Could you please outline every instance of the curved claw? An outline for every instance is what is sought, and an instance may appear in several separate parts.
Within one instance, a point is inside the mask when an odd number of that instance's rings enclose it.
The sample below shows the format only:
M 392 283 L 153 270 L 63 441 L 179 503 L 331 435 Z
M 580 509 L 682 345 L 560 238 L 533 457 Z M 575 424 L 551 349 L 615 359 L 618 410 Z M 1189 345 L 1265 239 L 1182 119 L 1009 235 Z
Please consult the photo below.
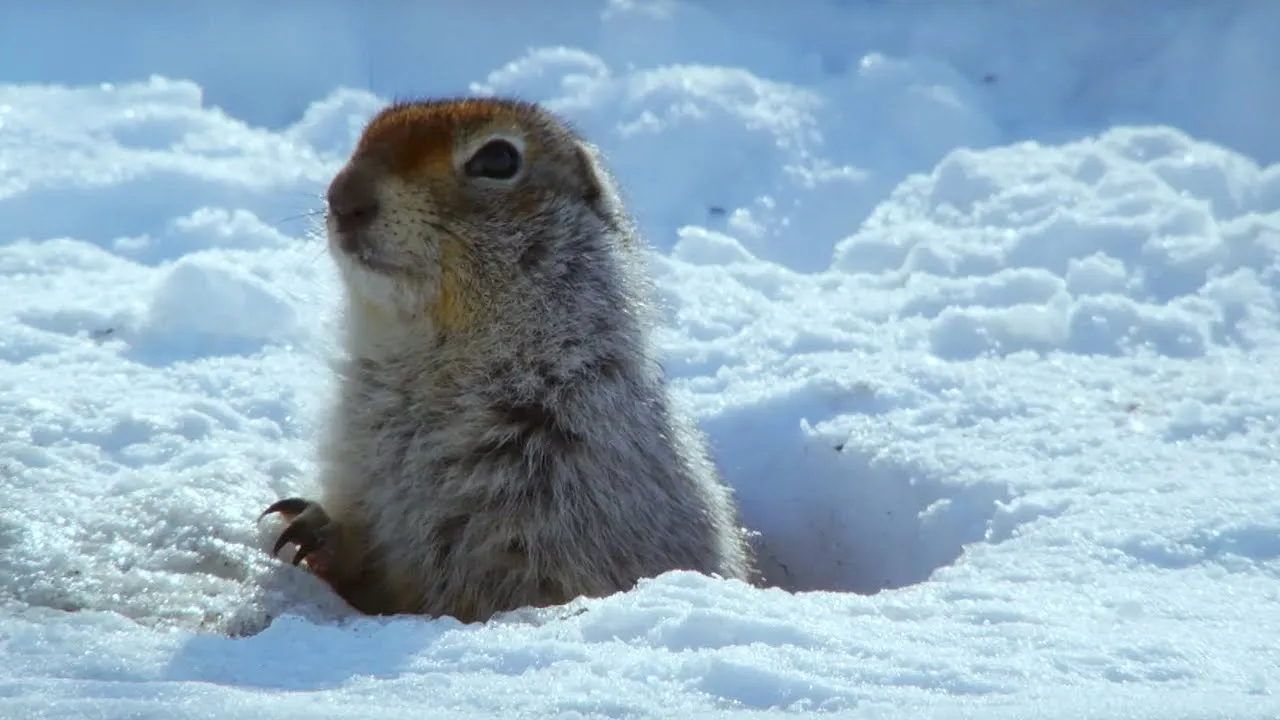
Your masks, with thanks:
M 294 544 L 299 548 L 290 562 L 296 566 L 310 556 L 323 554 L 333 527 L 331 520 L 325 511 L 317 502 L 299 497 L 291 497 L 276 501 L 262 513 L 262 517 L 272 513 L 280 513 L 288 520 L 288 524 L 280 534 L 274 544 L 271 554 L 277 557 L 285 544 Z
M 272 504 L 261 513 L 258 519 L 258 521 L 270 514 L 276 513 L 280 513 L 287 516 L 295 516 L 300 514 L 311 504 L 308 500 L 298 497 L 292 497 L 279 500 Z
M 277 555 L 284 545 L 292 542 L 298 546 L 298 550 L 292 561 L 292 565 L 297 565 L 310 553 L 318 548 L 319 544 L 313 530 L 298 523 L 294 523 L 285 528 L 274 544 L 272 554 Z

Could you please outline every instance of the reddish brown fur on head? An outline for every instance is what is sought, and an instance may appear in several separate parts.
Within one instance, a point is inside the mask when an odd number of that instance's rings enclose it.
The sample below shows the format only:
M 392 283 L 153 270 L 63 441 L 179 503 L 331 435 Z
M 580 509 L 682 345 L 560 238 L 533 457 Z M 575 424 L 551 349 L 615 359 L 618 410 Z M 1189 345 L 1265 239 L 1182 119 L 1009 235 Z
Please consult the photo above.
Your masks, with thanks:
M 560 121 L 536 105 L 506 98 L 468 98 L 396 103 L 369 120 L 347 164 L 330 185 L 328 223 L 332 246 L 349 278 L 367 293 L 401 296 L 396 305 L 438 313 L 451 306 L 449 324 L 457 324 L 457 313 L 485 304 L 477 295 L 494 292 L 536 258 L 547 257 L 552 245 L 576 234 L 586 214 L 601 220 L 602 175 L 581 140 Z M 482 168 L 492 169 L 492 155 L 482 151 L 496 147 L 512 169 L 511 176 L 479 171 L 471 163 L 479 158 Z
M 395 104 L 383 110 L 370 121 L 363 132 L 353 154 L 353 160 L 365 157 L 377 157 L 388 171 L 407 181 L 442 173 L 453 173 L 454 151 L 470 140 L 501 132 L 523 135 L 530 126 L 539 124 L 532 106 L 514 101 L 479 98 L 468 98 Z M 538 152 L 537 139 L 527 136 L 527 153 Z

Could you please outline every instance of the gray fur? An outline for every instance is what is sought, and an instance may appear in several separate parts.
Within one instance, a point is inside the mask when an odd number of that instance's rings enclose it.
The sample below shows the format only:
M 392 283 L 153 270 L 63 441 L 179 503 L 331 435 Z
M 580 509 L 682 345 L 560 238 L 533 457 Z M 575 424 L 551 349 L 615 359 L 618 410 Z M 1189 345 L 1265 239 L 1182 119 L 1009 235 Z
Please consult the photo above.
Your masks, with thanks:
M 595 150 L 538 106 L 491 99 L 497 117 L 516 118 L 514 129 L 536 139 L 542 149 L 517 188 L 474 187 L 446 202 L 410 182 L 389 177 L 380 187 L 383 206 L 369 232 L 383 267 L 396 268 L 379 276 L 330 245 L 348 282 L 345 357 L 340 367 L 340 390 L 322 446 L 321 505 L 331 520 L 325 536 L 326 577 L 337 591 L 363 612 L 450 615 L 470 622 L 524 606 L 544 606 L 626 590 L 639 579 L 679 568 L 750 581 L 754 563 L 729 489 L 717 475 L 701 433 L 673 411 L 651 334 L 654 321 L 641 240 Z M 452 238 L 460 267 L 444 269 L 461 279 L 469 321 L 462 327 L 441 327 L 414 304 L 439 292 L 441 272 L 413 264 L 444 262 L 439 243 Z M 530 213 L 518 214 L 505 192 L 538 199 Z

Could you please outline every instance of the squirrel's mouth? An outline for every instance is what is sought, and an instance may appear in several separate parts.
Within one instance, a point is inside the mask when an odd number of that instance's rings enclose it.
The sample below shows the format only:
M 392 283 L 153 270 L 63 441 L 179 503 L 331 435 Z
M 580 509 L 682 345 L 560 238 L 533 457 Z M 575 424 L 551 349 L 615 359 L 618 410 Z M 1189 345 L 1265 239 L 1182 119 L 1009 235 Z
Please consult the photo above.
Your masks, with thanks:
M 399 268 L 376 254 L 368 251 L 361 251 L 356 253 L 352 254 L 353 259 L 360 265 L 366 269 L 371 271 L 389 275 L 401 274 Z
M 387 258 L 386 253 L 379 250 L 376 244 L 362 232 L 344 232 L 331 230 L 329 234 L 331 251 L 341 260 L 368 271 L 385 275 L 399 275 L 404 273 L 401 267 Z

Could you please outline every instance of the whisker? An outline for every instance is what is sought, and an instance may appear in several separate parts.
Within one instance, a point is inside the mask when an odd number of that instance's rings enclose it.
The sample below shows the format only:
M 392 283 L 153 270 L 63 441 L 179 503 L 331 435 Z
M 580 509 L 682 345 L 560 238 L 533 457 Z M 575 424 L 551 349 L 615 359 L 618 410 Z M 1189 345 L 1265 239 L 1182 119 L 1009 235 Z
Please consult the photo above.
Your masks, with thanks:
M 292 221 L 322 216 L 324 211 L 321 209 L 314 209 L 305 212 L 280 219 L 275 222 L 279 223 L 292 222 Z

